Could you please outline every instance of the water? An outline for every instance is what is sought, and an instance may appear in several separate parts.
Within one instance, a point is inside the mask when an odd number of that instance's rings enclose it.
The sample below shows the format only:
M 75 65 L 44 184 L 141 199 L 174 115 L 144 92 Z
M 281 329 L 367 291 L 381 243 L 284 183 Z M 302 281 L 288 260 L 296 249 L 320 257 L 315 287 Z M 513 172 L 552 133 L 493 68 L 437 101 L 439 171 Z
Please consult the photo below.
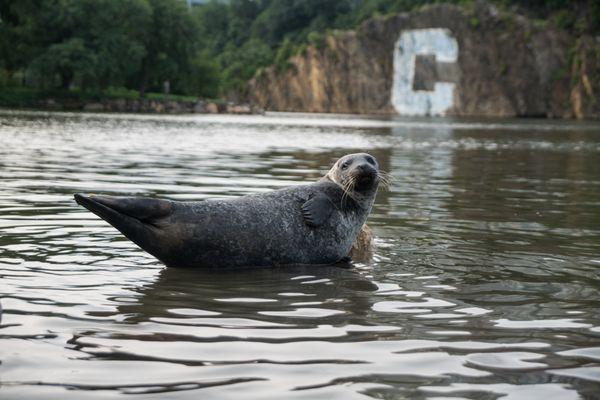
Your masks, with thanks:
M 589 123 L 547 121 L 414 119 L 386 120 L 364 117 L 291 115 L 247 116 L 153 116 L 26 113 L 0 112 L 0 289 L 3 311 L 0 329 L 0 399 L 164 398 L 169 399 L 321 399 L 405 398 L 424 399 L 553 399 L 600 398 L 600 125 Z M 396 179 L 390 191 L 379 194 L 369 222 L 378 237 L 374 260 L 351 269 L 315 267 L 214 272 L 167 269 L 71 199 L 74 192 L 142 195 L 184 200 L 245 195 L 317 179 L 342 154 L 363 150 L 371 152 Z

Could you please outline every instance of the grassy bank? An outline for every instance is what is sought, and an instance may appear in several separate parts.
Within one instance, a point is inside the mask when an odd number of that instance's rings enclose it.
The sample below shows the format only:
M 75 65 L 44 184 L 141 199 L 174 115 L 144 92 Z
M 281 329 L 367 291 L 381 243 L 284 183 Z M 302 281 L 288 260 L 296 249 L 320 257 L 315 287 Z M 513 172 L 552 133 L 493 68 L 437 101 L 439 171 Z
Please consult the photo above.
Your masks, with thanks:
M 132 90 L 111 88 L 103 91 L 95 92 L 91 92 L 76 90 L 46 90 L 24 87 L 2 87 L 0 90 L 0 107 L 11 108 L 38 108 L 42 104 L 51 99 L 58 103 L 68 102 L 89 103 L 120 99 L 125 100 L 141 100 L 139 92 Z M 158 93 L 147 93 L 143 99 L 161 101 L 194 102 L 200 100 L 196 97 L 192 96 L 174 95 Z

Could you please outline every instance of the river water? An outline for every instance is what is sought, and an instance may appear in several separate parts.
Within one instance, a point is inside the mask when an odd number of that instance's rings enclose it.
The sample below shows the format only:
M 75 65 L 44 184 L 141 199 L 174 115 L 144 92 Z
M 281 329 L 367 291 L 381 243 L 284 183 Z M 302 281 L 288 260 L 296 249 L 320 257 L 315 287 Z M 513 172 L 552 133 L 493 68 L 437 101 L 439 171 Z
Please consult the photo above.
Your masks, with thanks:
M 400 399 L 600 399 L 600 124 L 533 120 L 384 119 L 327 115 L 274 114 L 265 116 L 157 116 L 0 111 L 0 300 L 3 310 L 0 328 L 0 399 L 158 398 L 163 399 Z M 71 199 L 74 192 L 148 196 L 184 200 L 246 195 L 318 179 L 341 154 L 368 150 L 395 179 L 391 189 L 379 193 L 369 223 L 377 235 L 374 259 L 351 268 L 319 267 L 217 271 L 167 269 Z

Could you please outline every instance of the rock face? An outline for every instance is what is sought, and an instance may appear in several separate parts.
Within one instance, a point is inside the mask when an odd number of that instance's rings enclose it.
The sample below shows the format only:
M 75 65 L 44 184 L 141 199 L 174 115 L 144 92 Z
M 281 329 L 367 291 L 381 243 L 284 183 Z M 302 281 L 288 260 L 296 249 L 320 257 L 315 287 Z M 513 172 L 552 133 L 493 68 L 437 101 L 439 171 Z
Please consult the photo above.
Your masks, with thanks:
M 310 46 L 303 54 L 290 58 L 288 67 L 283 69 L 274 67 L 264 70 L 249 82 L 250 101 L 267 110 L 321 112 L 420 115 L 493 116 L 519 116 L 600 118 L 598 66 L 600 43 L 592 38 L 573 38 L 565 31 L 554 28 L 545 23 L 536 23 L 518 15 L 499 11 L 487 3 L 479 2 L 471 9 L 442 4 L 427 7 L 416 12 L 369 19 L 355 31 L 337 32 L 327 37 L 325 45 L 320 48 Z
M 570 95 L 570 100 L 575 117 L 580 118 L 593 117 L 600 118 L 600 38 L 583 37 L 578 40 L 574 52 L 571 69 L 571 81 L 573 83 Z

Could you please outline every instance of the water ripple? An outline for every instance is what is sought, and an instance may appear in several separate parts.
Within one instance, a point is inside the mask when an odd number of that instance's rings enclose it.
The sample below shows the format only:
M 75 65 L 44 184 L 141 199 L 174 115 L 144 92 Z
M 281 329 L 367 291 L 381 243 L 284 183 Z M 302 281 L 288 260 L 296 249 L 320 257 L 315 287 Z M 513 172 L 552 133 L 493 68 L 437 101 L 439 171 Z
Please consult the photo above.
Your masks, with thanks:
M 595 398 L 599 380 L 600 289 L 597 285 L 600 247 L 600 125 L 591 123 L 527 120 L 382 119 L 378 117 L 280 114 L 261 116 L 176 116 L 17 112 L 0 111 L 0 398 L 92 399 L 132 395 L 213 399 L 248 397 L 265 399 L 466 398 L 530 399 L 535 398 Z M 369 222 L 377 236 L 373 258 L 350 269 L 331 267 L 302 267 L 255 270 L 207 271 L 167 269 L 101 220 L 74 204 L 71 193 L 79 191 L 188 200 L 251 194 L 318 179 L 341 153 L 369 150 L 396 179 L 389 191 L 380 191 Z

